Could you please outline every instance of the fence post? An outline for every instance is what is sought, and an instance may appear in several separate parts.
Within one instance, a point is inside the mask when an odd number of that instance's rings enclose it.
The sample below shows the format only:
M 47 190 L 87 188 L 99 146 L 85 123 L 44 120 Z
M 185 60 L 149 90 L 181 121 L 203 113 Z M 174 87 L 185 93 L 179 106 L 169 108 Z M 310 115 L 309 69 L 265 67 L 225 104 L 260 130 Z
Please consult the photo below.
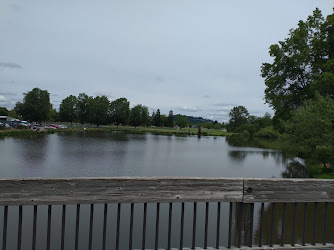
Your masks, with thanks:
M 252 203 L 248 204 L 240 202 L 235 202 L 234 204 L 233 202 L 232 219 L 232 227 L 231 231 L 232 241 L 232 246 L 239 247 L 243 246 L 247 246 L 251 247 L 252 246 L 253 223 L 254 203 L 253 205 Z

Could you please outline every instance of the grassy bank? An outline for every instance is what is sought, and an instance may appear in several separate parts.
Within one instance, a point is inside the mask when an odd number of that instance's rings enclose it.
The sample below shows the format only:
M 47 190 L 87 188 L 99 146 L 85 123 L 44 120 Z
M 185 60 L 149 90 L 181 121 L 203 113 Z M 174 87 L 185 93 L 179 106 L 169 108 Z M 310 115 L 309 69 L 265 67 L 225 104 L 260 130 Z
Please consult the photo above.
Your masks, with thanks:
M 130 126 L 101 126 L 97 128 L 88 127 L 84 130 L 84 126 L 82 127 L 72 127 L 71 129 L 67 130 L 60 130 L 63 131 L 97 131 L 123 131 L 131 133 L 149 133 L 163 135 L 198 135 L 198 130 L 195 128 L 186 128 L 180 129 L 172 128 L 168 128 L 162 127 L 164 128 L 156 127 L 135 127 L 137 128 Z M 203 136 L 228 136 L 232 134 L 222 130 L 208 129 L 202 129 L 201 134 Z
M 54 130 L 52 129 L 40 131 L 33 131 L 29 129 L 12 129 L 0 130 L 0 137 L 11 136 L 20 136 L 38 134 L 47 134 L 60 132 L 61 133 L 65 133 L 77 131 L 94 132 L 122 131 L 132 133 L 150 133 L 162 135 L 197 135 L 199 131 L 195 128 L 188 128 L 178 129 L 172 128 L 142 127 L 120 126 L 119 127 L 115 126 L 106 126 L 94 127 L 88 126 L 82 125 L 84 126 L 78 125 L 80 126 L 73 126 L 68 129 L 60 129 Z M 203 136 L 228 136 L 233 134 L 222 130 L 208 129 L 202 129 L 201 134 Z
M 52 134 L 58 132 L 55 130 L 50 129 L 41 131 L 35 131 L 28 129 L 7 129 L 5 130 L 0 130 L 0 138 L 2 138 L 8 136 L 27 136 L 39 134 Z

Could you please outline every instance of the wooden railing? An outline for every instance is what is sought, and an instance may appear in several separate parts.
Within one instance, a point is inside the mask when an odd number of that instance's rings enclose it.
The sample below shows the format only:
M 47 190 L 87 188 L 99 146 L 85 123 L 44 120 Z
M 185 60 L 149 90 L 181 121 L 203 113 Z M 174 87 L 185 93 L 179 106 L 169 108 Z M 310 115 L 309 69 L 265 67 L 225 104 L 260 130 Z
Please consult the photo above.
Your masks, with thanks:
M 332 225 L 329 231 L 329 221 L 334 215 L 332 203 L 334 199 L 334 180 L 295 179 L 193 178 L 33 178 L 31 179 L 0 179 L 0 203 L 3 213 L 2 224 L 2 250 L 8 249 L 8 238 L 17 240 L 14 245 L 16 249 L 51 249 L 52 241 L 52 225 L 55 221 L 55 213 L 60 223 L 58 249 L 80 249 L 81 240 L 88 241 L 85 249 L 159 249 L 172 249 L 172 247 L 180 249 L 206 249 L 210 247 L 215 249 L 234 248 L 246 248 L 261 249 L 266 247 L 287 249 L 334 248 L 334 229 Z M 73 243 L 65 242 L 73 239 L 66 240 L 66 235 L 71 235 L 71 223 L 65 222 L 74 217 Z M 84 219 L 88 220 L 87 237 L 80 236 Z M 37 234 L 39 227 L 45 223 L 46 234 L 40 238 Z M 138 207 L 140 202 L 140 226 L 134 227 Z M 90 204 L 86 214 L 83 219 L 82 204 Z M 39 212 L 46 208 L 45 216 L 37 222 Z M 31 233 L 29 243 L 22 241 L 23 235 Z M 303 229 L 299 240 L 296 236 L 296 227 Z M 23 216 L 31 212 L 31 222 L 26 222 Z M 15 217 L 17 223 L 15 227 L 8 221 Z M 289 206 L 293 215 L 288 223 Z M 296 221 L 300 216 L 304 217 L 299 226 Z M 8 216 L 11 208 L 17 215 Z M 154 226 L 148 229 L 148 221 L 153 222 Z M 54 213 L 56 205 L 62 205 L 60 209 Z M 101 218 L 100 223 L 93 222 L 96 217 Z M 321 225 L 321 241 L 319 241 L 319 225 Z M 98 226 L 101 234 L 94 234 Z M 178 232 L 174 231 L 176 223 L 179 227 Z M 32 228 L 26 233 L 23 228 Z M 263 226 L 266 221 L 270 228 Z M 115 219 L 111 219 L 111 209 Z M 115 225 L 115 231 L 111 230 L 112 225 Z M 270 221 L 265 220 L 268 213 Z M 127 207 L 126 211 L 122 211 L 122 207 Z M 306 237 L 309 231 L 312 236 Z M 214 214 L 210 214 L 214 206 Z M 127 220 L 126 227 L 122 224 Z M 160 209 L 164 204 L 166 209 Z M 185 243 L 185 233 L 188 239 Z M 202 232 L 199 236 L 199 227 Z M 199 205 L 203 208 L 200 212 Z M 264 239 L 264 234 L 269 236 Z M 98 212 L 96 206 L 100 206 Z

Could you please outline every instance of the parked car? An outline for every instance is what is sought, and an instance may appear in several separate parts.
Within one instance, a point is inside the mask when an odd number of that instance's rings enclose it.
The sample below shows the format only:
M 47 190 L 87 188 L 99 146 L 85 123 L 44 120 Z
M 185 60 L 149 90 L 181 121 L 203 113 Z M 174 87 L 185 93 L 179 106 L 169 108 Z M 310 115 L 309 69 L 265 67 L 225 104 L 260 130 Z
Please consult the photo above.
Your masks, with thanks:
M 61 129 L 67 129 L 68 127 L 64 125 L 59 125 L 58 127 Z
M 48 126 L 55 128 L 56 129 L 60 127 L 57 125 L 51 124 Z
M 43 127 L 46 129 L 57 129 L 55 127 L 46 125 L 46 126 Z
M 31 124 L 29 122 L 25 121 L 20 121 L 19 124 L 24 126 L 28 126 Z

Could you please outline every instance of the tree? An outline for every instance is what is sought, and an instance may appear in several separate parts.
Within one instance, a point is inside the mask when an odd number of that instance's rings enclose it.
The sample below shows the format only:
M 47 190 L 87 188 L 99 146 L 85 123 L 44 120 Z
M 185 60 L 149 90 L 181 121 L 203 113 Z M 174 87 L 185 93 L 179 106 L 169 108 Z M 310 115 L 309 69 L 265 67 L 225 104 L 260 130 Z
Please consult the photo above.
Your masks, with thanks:
M 230 118 L 228 127 L 230 131 L 235 131 L 243 125 L 247 124 L 248 122 L 249 113 L 247 109 L 243 106 L 239 106 L 232 108 L 230 112 L 229 113 Z
M 326 22 L 318 8 L 313 13 L 313 15 L 308 17 L 306 21 L 299 21 L 297 28 L 291 30 L 288 38 L 274 45 L 270 45 L 269 55 L 274 58 L 273 63 L 263 63 L 261 71 L 264 78 L 266 87 L 265 92 L 265 101 L 275 110 L 274 123 L 279 124 L 281 120 L 286 121 L 291 117 L 293 111 L 303 106 L 304 102 L 314 97 L 316 91 L 326 95 L 330 92 L 334 95 L 333 73 L 334 67 L 330 67 L 334 64 L 333 60 L 334 56 L 334 14 L 327 16 Z
M 46 121 L 49 117 L 49 113 L 52 107 L 50 101 L 50 95 L 47 90 L 42 90 L 38 88 L 34 88 L 34 89 L 26 93 L 24 93 L 24 98 L 22 103 L 20 103 L 20 102 L 16 104 L 15 110 L 18 114 L 22 115 L 25 120 L 32 121 L 38 121 L 36 122 Z
M 147 107 L 140 104 L 135 106 L 131 109 L 130 116 L 130 125 L 134 126 L 135 127 L 142 125 L 147 125 L 149 121 L 149 116 L 148 107 Z
M 294 113 L 291 119 L 286 124 L 286 136 L 290 143 L 291 148 L 298 153 L 300 157 L 312 162 L 317 163 L 321 162 L 325 167 L 327 163 L 334 164 L 334 100 L 328 97 L 323 97 L 319 94 L 316 94 L 316 99 L 307 101 L 304 106 Z
M 187 127 L 189 124 L 189 120 L 187 116 L 178 114 L 178 115 L 175 116 L 175 124 L 181 128 Z
M 116 123 L 117 127 L 118 127 L 119 124 L 124 124 L 124 125 L 128 124 L 128 122 L 130 114 L 130 102 L 128 102 L 126 98 L 120 98 L 110 103 L 110 113 L 112 122 Z
M 97 96 L 93 99 L 92 97 L 90 100 L 90 106 L 89 111 L 93 112 L 92 113 L 90 117 L 91 117 L 91 123 L 93 123 L 97 125 L 97 126 L 102 125 L 108 124 L 108 123 L 110 120 L 109 111 L 110 103 L 107 97 L 105 96 Z
M 78 119 L 78 110 L 77 108 L 78 104 L 78 100 L 76 96 L 71 95 L 62 100 L 62 101 L 60 105 L 59 112 L 59 117 L 61 121 L 66 122 L 70 122 L 71 124 Z
M 11 117 L 21 120 L 24 118 L 20 115 L 18 115 L 16 111 L 14 110 L 16 109 L 13 109 L 9 111 L 8 116 Z
M 153 111 L 152 117 L 153 121 L 153 125 L 159 127 L 163 126 L 161 124 L 161 116 L 160 111 L 158 108 L 157 111 L 154 113 Z
M 3 116 L 8 116 L 9 111 L 8 110 L 6 107 L 0 107 L 0 115 Z
M 160 116 L 161 120 L 161 127 L 168 127 L 168 117 L 166 115 L 162 115 Z
M 169 111 L 168 120 L 168 127 L 173 128 L 174 124 L 173 119 L 173 110 L 171 110 Z
M 51 108 L 49 113 L 48 120 L 48 121 L 55 122 L 59 121 L 59 114 L 56 110 L 56 109 Z
M 141 110 L 140 114 L 141 118 L 141 125 L 145 126 L 149 126 L 150 122 L 148 107 L 146 106 L 141 105 Z
M 78 96 L 77 101 L 77 105 L 78 119 L 81 124 L 88 123 L 90 119 L 89 118 L 89 99 L 90 99 L 88 95 L 84 93 L 80 93 Z

